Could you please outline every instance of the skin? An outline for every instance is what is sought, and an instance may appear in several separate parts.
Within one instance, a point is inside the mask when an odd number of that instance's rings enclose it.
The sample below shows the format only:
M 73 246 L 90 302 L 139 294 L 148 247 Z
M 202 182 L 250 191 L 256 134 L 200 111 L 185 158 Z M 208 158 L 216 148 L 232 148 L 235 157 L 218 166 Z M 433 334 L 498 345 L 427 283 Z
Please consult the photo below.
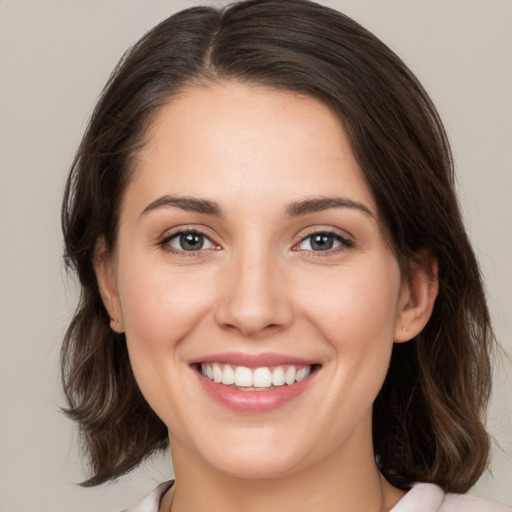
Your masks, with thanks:
M 227 82 L 189 89 L 170 101 L 155 117 L 144 146 L 135 159 L 133 176 L 122 202 L 117 247 L 110 255 L 99 240 L 95 267 L 104 302 L 113 320 L 112 329 L 125 333 L 134 374 L 145 398 L 168 427 L 176 479 L 175 487 L 163 500 L 160 510 L 168 510 L 173 498 L 173 511 L 259 511 L 277 508 L 281 511 L 389 511 L 404 494 L 384 481 L 375 465 L 371 435 L 372 405 L 386 375 L 393 342 L 405 342 L 416 335 L 429 319 L 437 291 L 436 281 L 427 279 L 420 266 L 413 265 L 411 279 L 404 283 L 396 258 L 388 245 L 373 198 L 351 149 L 341 123 L 326 106 L 314 99 L 258 87 Z M 316 361 L 321 366 L 304 393 L 275 410 L 259 414 L 236 413 L 213 400 L 204 392 L 190 360 L 224 352 L 255 354 L 272 351 Z M 295 215 L 285 214 L 290 204 L 325 197 L 344 198 L 365 208 L 338 206 Z M 166 195 L 214 201 L 222 211 L 222 216 L 154 203 Z M 183 251 L 178 236 L 168 240 L 178 230 L 196 230 L 207 236 L 203 250 Z M 332 232 L 333 249 L 312 250 L 310 234 Z M 435 271 L 435 262 L 424 253 L 420 259 Z

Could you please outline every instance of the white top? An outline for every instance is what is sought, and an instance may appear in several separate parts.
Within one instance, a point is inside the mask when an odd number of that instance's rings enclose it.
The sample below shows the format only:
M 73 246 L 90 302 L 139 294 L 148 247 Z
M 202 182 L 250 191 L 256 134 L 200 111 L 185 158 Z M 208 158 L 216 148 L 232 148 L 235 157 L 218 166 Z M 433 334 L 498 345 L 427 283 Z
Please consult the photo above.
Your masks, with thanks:
M 416 483 L 412 488 L 397 504 L 390 512 L 511 512 L 512 509 L 506 505 L 476 497 L 450 493 L 446 494 L 441 488 L 434 484 Z
M 433 484 L 417 483 L 412 488 L 397 504 L 390 512 L 512 512 L 512 508 L 506 505 L 491 501 L 469 496 L 449 493 L 445 494 L 439 486 Z M 163 496 L 172 485 L 172 480 L 159 485 L 149 496 L 137 505 L 122 512 L 158 512 L 158 507 Z

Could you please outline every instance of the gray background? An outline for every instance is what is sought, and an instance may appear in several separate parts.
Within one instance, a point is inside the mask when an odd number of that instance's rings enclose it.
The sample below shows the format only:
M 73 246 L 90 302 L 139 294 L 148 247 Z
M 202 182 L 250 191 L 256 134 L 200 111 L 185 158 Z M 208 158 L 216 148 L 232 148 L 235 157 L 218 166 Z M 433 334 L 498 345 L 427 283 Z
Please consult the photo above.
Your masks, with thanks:
M 92 107 L 113 66 L 125 50 L 151 26 L 176 10 L 200 3 L 195 1 L 133 0 L 0 0 L 0 238 L 1 308 L 0 379 L 0 511 L 115 512 L 137 501 L 157 483 L 171 476 L 170 460 L 164 455 L 117 484 L 85 490 L 73 484 L 84 477 L 77 450 L 74 426 L 58 411 L 62 401 L 57 367 L 60 341 L 75 302 L 74 283 L 66 278 L 60 260 L 62 244 L 59 222 L 59 211 L 64 179 Z M 512 242 L 511 170 L 512 142 L 512 1 L 506 0 L 332 0 L 322 2 L 346 12 L 379 36 L 407 62 L 426 87 L 440 111 L 453 146 L 463 212 L 485 275 L 495 329 L 509 357 L 512 353 Z M 493 455 L 493 477 L 487 472 L 472 493 L 512 503 L 512 364 L 503 357 L 497 369 L 495 392 L 489 416 L 489 427 L 496 440 Z

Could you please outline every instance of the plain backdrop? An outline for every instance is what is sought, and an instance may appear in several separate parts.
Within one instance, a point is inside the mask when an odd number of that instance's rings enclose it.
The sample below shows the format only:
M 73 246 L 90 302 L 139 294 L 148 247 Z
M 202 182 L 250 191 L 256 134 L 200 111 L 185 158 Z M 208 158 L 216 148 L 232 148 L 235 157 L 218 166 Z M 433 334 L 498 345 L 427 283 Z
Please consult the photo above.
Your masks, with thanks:
M 0 414 L 0 512 L 116 512 L 134 503 L 173 473 L 168 455 L 157 458 L 118 483 L 85 490 L 75 484 L 85 476 L 79 457 L 74 425 L 58 411 L 63 403 L 58 374 L 58 356 L 61 339 L 77 298 L 74 283 L 66 277 L 61 261 L 60 204 L 65 177 L 94 103 L 112 69 L 126 48 L 156 23 L 173 12 L 201 2 L 180 0 L 0 0 L 0 271 L 1 275 Z M 324 0 L 326 4 L 347 13 L 380 37 L 407 62 L 431 95 L 445 123 L 455 156 L 460 196 L 468 228 L 483 269 L 496 331 L 506 353 L 512 356 L 512 207 L 510 199 L 512 187 L 512 1 L 506 0 Z M 512 503 L 512 365 L 504 355 L 496 370 L 496 386 L 487 424 L 495 439 L 491 474 L 487 472 L 471 493 Z

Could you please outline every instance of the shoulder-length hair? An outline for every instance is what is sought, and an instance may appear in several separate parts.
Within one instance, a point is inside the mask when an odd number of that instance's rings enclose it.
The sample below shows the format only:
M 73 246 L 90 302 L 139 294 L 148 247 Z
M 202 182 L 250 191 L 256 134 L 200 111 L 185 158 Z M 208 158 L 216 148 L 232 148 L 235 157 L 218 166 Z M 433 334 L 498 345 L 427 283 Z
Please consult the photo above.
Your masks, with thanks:
M 177 13 L 156 26 L 128 51 L 112 74 L 95 109 L 73 163 L 67 183 L 62 209 L 66 264 L 77 272 L 81 285 L 80 300 L 62 347 L 62 379 L 70 416 L 77 422 L 92 474 L 83 485 L 95 485 L 119 477 L 168 444 L 167 429 L 143 399 L 131 370 L 124 336 L 112 332 L 99 292 L 93 265 L 95 243 L 103 236 L 109 249 L 115 248 L 120 200 L 131 175 L 130 160 L 144 142 L 144 134 L 158 110 L 183 89 L 225 80 L 259 85 L 314 97 L 330 107 L 344 125 L 356 158 L 375 199 L 383 226 L 406 279 L 408 264 L 418 251 L 428 249 L 438 260 L 439 293 L 431 319 L 423 331 L 410 342 L 394 346 L 389 372 L 374 405 L 373 435 L 376 460 L 383 475 L 395 485 L 405 487 L 412 481 L 434 482 L 448 491 L 464 492 L 473 485 L 488 463 L 489 439 L 482 422 L 490 391 L 490 353 L 493 337 L 478 265 L 463 225 L 454 190 L 452 158 L 443 126 L 429 97 L 409 69 L 387 46 L 347 16 L 307 0 L 251 0 L 235 3 L 221 9 L 197 7 Z

